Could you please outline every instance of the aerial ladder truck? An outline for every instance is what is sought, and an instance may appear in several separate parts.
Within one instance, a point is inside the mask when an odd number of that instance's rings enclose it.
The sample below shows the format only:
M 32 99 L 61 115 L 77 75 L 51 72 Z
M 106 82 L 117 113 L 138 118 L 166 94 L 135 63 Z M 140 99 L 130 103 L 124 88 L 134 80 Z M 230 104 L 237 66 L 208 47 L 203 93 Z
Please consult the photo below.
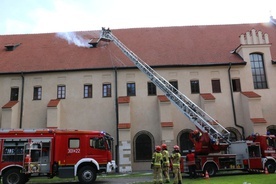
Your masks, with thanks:
M 110 29 L 102 28 L 102 32 L 98 41 L 102 40 L 105 41 L 111 41 L 132 61 L 140 71 L 142 71 L 165 95 L 202 133 L 207 142 L 211 144 L 212 151 L 216 152 L 226 148 L 230 143 L 229 138 L 231 133 L 204 111 L 186 96 L 177 89 L 164 78 L 160 75 L 152 68 L 129 49 L 117 38 L 113 35 Z
M 93 47 L 97 46 L 98 42 L 102 41 L 109 42 L 113 42 L 130 60 L 142 72 L 162 91 L 165 95 L 197 128 L 195 131 L 190 133 L 190 139 L 194 144 L 195 153 L 198 155 L 197 170 L 205 173 L 207 170 L 210 176 L 215 175 L 217 171 L 226 170 L 255 170 L 253 169 L 261 170 L 268 169 L 268 172 L 273 173 L 275 172 L 276 164 L 275 157 L 276 159 L 275 148 L 275 136 L 270 136 L 274 142 L 274 146 L 263 146 L 266 142 L 262 141 L 262 143 L 254 141 L 252 138 L 247 141 L 233 142 L 230 141 L 230 132 L 217 121 L 209 115 L 186 96 L 177 89 L 134 53 L 123 44 L 119 39 L 114 36 L 109 28 L 108 29 L 102 28 L 100 37 L 96 42 L 90 43 Z M 257 138 L 259 140 L 266 140 L 267 136 Z M 253 155 L 249 155 L 249 152 L 257 153 Z M 187 172 L 187 167 L 181 167 L 186 169 L 182 172 Z M 263 151 L 268 153 L 266 155 L 262 155 Z M 183 162 L 185 165 L 185 156 Z M 200 135 L 200 138 L 195 136 Z M 262 150 L 264 148 L 267 150 Z

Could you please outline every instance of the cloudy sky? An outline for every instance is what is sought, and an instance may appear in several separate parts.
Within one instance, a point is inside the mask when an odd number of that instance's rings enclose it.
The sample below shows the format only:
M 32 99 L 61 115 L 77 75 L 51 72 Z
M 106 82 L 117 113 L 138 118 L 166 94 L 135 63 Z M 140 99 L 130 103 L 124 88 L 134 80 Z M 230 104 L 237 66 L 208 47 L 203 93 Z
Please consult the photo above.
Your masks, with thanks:
M 173 26 L 196 25 L 224 24 L 243 23 L 268 22 L 270 16 L 276 17 L 276 0 L 183 0 L 0 0 L 0 35 L 11 34 L 43 33 L 54 32 L 70 32 L 82 30 L 99 30 L 103 27 L 108 27 L 111 29 L 141 27 L 162 27 Z

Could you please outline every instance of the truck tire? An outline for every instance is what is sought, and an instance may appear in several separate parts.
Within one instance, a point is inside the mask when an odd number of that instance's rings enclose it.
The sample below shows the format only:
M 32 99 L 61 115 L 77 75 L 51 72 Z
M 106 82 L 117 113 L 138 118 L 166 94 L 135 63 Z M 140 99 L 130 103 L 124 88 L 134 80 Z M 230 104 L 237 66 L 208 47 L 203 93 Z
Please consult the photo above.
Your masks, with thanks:
M 269 160 L 265 163 L 265 167 L 267 168 L 268 173 L 275 173 L 276 168 L 276 164 L 273 160 Z
M 97 175 L 96 171 L 94 167 L 90 166 L 86 165 L 88 166 L 83 166 L 78 172 L 78 178 L 80 183 L 85 184 L 89 184 L 93 183 L 96 179 Z
M 217 171 L 217 168 L 215 164 L 211 163 L 207 163 L 204 168 L 204 174 L 205 174 L 207 170 L 209 176 L 212 177 L 210 176 L 215 176 Z
M 3 174 L 3 184 L 25 184 L 26 181 L 25 180 L 24 173 L 23 175 L 20 171 L 20 169 L 14 168 L 12 169 L 10 169 Z

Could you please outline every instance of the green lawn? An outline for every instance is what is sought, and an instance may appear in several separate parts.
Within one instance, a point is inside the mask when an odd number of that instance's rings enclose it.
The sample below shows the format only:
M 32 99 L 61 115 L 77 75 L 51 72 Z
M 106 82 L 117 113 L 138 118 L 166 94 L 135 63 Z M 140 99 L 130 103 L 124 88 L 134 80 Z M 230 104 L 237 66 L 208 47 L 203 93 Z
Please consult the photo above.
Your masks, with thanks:
M 192 179 L 186 178 L 184 177 L 182 181 L 183 184 L 276 184 L 276 174 L 248 174 L 246 175 L 234 175 L 222 176 L 218 176 L 206 179 L 202 178 Z M 140 183 L 134 183 L 137 184 L 149 184 L 153 182 L 142 182 Z M 172 179 L 171 181 L 171 184 L 173 183 Z
M 231 175 L 217 176 L 206 179 L 203 178 L 203 177 L 195 179 L 188 179 L 186 174 L 183 178 L 183 184 L 276 184 L 276 173 L 274 174 L 267 174 L 261 173 L 263 174 L 249 174 Z M 97 180 L 101 181 L 101 178 L 114 178 L 115 181 L 116 179 L 117 178 L 122 178 L 127 177 L 127 178 L 131 177 L 131 178 L 148 176 L 146 177 L 152 177 L 152 173 L 131 173 L 129 174 L 111 174 L 99 176 Z M 32 178 L 28 184 L 35 183 L 57 183 L 64 182 L 64 183 L 68 182 L 77 181 L 78 180 L 68 179 L 61 179 L 55 177 L 55 178 L 51 179 L 41 178 Z M 152 184 L 152 182 L 135 182 L 135 184 Z M 173 183 L 173 179 L 171 177 L 171 184 Z

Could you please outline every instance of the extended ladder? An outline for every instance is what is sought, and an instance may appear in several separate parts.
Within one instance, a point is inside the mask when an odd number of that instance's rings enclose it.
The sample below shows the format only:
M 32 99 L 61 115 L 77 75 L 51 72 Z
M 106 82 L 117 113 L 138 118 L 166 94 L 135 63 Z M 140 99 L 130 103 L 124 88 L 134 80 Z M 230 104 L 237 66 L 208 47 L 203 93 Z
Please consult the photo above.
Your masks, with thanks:
M 156 72 L 146 63 L 135 54 L 122 43 L 113 35 L 109 29 L 102 28 L 101 35 L 99 41 L 101 40 L 108 41 L 112 41 L 142 72 L 146 74 L 151 81 L 161 90 L 163 91 L 165 95 L 171 102 L 175 104 L 178 109 L 187 117 L 188 117 L 191 122 L 203 132 L 207 132 L 209 134 L 210 138 L 213 142 L 225 143 L 230 144 L 229 138 L 230 132 L 221 125 L 193 102 L 172 85 L 164 78 Z

